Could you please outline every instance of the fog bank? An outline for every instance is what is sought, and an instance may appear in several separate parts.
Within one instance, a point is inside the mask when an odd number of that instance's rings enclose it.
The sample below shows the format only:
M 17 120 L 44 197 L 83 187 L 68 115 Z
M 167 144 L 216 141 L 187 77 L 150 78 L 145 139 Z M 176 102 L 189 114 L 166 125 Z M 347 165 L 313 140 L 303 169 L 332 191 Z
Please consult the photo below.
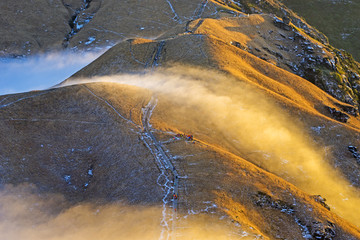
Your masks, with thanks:
M 0 58 L 0 95 L 23 92 L 34 90 L 42 90 L 53 86 L 59 83 L 73 74 L 94 60 L 104 52 L 104 50 L 100 50 L 95 52 L 62 52 L 42 54 L 17 59 L 15 58 Z
M 220 140 L 214 144 L 223 144 L 225 148 L 234 149 L 241 153 L 242 157 L 283 178 L 310 194 L 319 194 L 326 198 L 333 211 L 359 227 L 360 221 L 360 197 L 359 190 L 351 186 L 343 175 L 329 164 L 322 151 L 314 145 L 303 126 L 296 126 L 294 119 L 261 92 L 238 80 L 211 70 L 204 70 L 188 67 L 177 66 L 172 68 L 162 69 L 145 74 L 96 77 L 89 79 L 80 79 L 73 84 L 88 82 L 112 82 L 136 86 L 152 90 L 156 93 L 166 95 L 170 101 L 176 104 L 176 110 L 169 109 L 174 116 L 180 117 L 186 113 L 186 123 L 182 127 L 191 126 L 198 134 L 208 136 Z
M 25 184 L 18 186 L 6 185 L 0 192 L 0 240 L 14 240 L 18 239 L 27 240 L 120 240 L 140 240 L 171 239 L 172 236 L 176 236 L 180 239 L 216 240 L 235 239 L 254 239 L 248 236 L 239 229 L 239 233 L 231 232 L 227 226 L 219 220 L 205 216 L 178 216 L 178 226 L 173 228 L 168 229 L 163 233 L 164 229 L 161 225 L 162 213 L 162 207 L 138 205 L 129 205 L 123 202 L 112 203 L 105 205 L 98 205 L 94 203 L 80 203 L 74 206 L 69 206 L 63 196 L 56 194 L 39 194 L 35 186 Z M 181 228 L 181 221 L 187 221 L 187 225 L 192 227 Z

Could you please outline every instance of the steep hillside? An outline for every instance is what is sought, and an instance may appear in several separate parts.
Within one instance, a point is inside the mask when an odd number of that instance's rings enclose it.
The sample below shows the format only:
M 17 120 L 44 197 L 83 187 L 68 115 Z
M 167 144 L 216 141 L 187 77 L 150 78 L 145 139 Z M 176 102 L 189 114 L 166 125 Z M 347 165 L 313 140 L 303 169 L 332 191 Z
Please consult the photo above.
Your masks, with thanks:
M 239 238 L 242 232 L 251 237 L 260 236 L 264 239 L 286 238 L 299 239 L 319 236 L 330 239 L 358 239 L 360 234 L 359 230 L 334 214 L 320 197 L 307 194 L 282 179 L 250 163 L 255 157 L 247 155 L 247 160 L 232 154 L 225 149 L 242 150 L 246 145 L 231 146 L 229 133 L 219 125 L 211 130 L 210 126 L 216 123 L 211 117 L 199 125 L 204 106 L 196 104 L 189 95 L 188 101 L 160 90 L 153 91 L 111 83 L 98 83 L 54 89 L 48 91 L 9 96 L 2 102 L 1 113 L 2 134 L 10 137 L 2 139 L 1 164 L 1 184 L 17 184 L 25 182 L 34 184 L 42 196 L 51 193 L 61 193 L 68 201 L 57 208 L 60 212 L 73 206 L 90 202 L 99 207 L 105 203 L 113 203 L 121 200 L 133 206 L 151 206 L 160 204 L 162 197 L 167 203 L 167 213 L 162 220 L 169 224 L 176 224 L 172 231 L 166 231 L 167 235 L 188 236 L 185 230 L 197 216 L 209 215 L 230 225 Z M 188 140 L 175 134 L 185 133 L 195 133 L 196 140 Z M 168 166 L 160 149 L 165 151 L 173 166 Z M 175 186 L 177 196 L 175 204 L 170 186 Z M 176 221 L 171 207 L 177 210 Z M 199 108 L 198 112 L 193 111 L 193 107 Z M 181 89 L 174 89 L 184 95 Z M 7 150 L 3 146 L 13 146 Z M 233 90 L 239 93 L 239 88 Z
M 176 2 L 160 0 L 132 1 L 124 1 L 120 4 L 115 0 L 43 0 L 32 2 L 24 2 L 4 1 L 0 2 L 1 22 L 1 35 L 6 36 L 0 40 L 1 56 L 21 56 L 49 50 L 59 50 L 63 48 L 80 49 L 88 49 L 96 46 L 100 47 L 107 46 L 128 38 L 140 37 L 155 38 L 178 24 L 201 17 L 218 17 L 216 5 L 208 1 L 182 1 Z
M 313 28 L 279 2 L 275 1 L 265 1 L 257 3 L 256 1 L 214 1 L 210 0 L 182 1 L 160 0 L 126 1 L 119 4 L 113 0 L 43 0 L 34 2 L 25 2 L 3 1 L 0 6 L 1 16 L 1 34 L 6 37 L 0 41 L 1 51 L 1 56 L 19 56 L 31 54 L 41 51 L 45 51 L 63 48 L 81 49 L 112 44 L 125 39 L 138 37 L 155 38 L 177 25 L 200 18 L 218 18 L 224 15 L 233 16 L 238 16 L 242 13 L 273 13 L 280 17 L 289 15 L 297 27 L 304 29 L 309 35 L 326 43 L 326 37 Z
M 127 1 L 120 4 L 113 0 L 96 0 L 88 1 L 78 0 L 58 1 L 39 1 L 35 3 L 29 2 L 22 4 L 11 1 L 5 1 L 1 7 L 2 24 L 1 34 L 6 37 L 0 40 L 1 56 L 23 56 L 51 50 L 69 49 L 76 50 L 92 49 L 112 45 L 124 40 L 137 38 L 156 39 L 176 36 L 177 31 L 185 25 L 189 26 L 194 20 L 202 18 L 218 19 L 224 17 L 243 17 L 247 14 L 272 14 L 264 19 L 267 24 L 252 23 L 253 28 L 250 34 L 265 38 L 259 41 L 255 48 L 244 46 L 238 46 L 253 54 L 307 79 L 333 96 L 358 108 L 359 102 L 359 64 L 347 53 L 336 49 L 328 44 L 327 38 L 280 2 L 273 0 L 259 1 L 255 0 L 237 1 L 203 0 L 191 1 L 173 1 L 153 0 L 133 2 Z M 237 45 L 238 40 L 232 40 L 233 44 Z M 262 26 L 262 31 L 254 29 Z M 228 34 L 238 31 L 233 29 Z M 270 24 L 273 21 L 277 28 Z M 246 23 L 240 20 L 242 26 Z M 270 40 L 273 46 L 269 48 Z M 280 31 L 280 35 L 275 34 Z
M 122 42 L 115 46 L 96 61 L 74 75 L 74 78 L 88 77 L 99 75 L 115 74 L 121 72 L 132 72 L 155 67 L 162 64 L 168 65 L 177 62 L 198 66 L 224 69 L 224 64 L 234 69 L 243 68 L 235 61 L 230 65 L 231 59 L 237 59 L 240 54 L 261 64 L 266 65 L 262 60 L 304 77 L 338 99 L 354 106 L 348 109 L 348 114 L 357 115 L 358 92 L 355 88 L 358 86 L 357 73 L 349 71 L 355 77 L 351 79 L 339 77 L 338 71 L 343 71 L 341 63 L 331 49 L 303 33 L 296 30 L 288 31 L 275 26 L 273 17 L 268 15 L 253 15 L 248 17 L 224 18 L 219 20 L 211 19 L 204 19 L 196 20 L 175 28 L 158 40 L 135 39 Z M 261 58 L 257 60 L 246 52 Z M 248 65 L 248 60 L 238 59 Z M 178 49 L 186 50 L 179 53 Z M 221 53 L 224 49 L 228 54 Z M 219 65 L 219 61 L 225 63 Z M 354 62 L 356 69 L 358 64 Z
M 325 36 L 277 1 L 153 1 L 124 1 L 120 4 L 114 0 L 53 1 L 22 4 L 6 1 L 2 22 L 8 25 L 13 21 L 15 31 L 10 36 L 8 27 L 0 30 L 15 40 L 0 40 L 3 56 L 21 56 L 51 49 L 89 49 L 111 44 L 115 45 L 96 60 L 52 89 L 0 96 L 0 191 L 0 224 L 0 235 L 8 239 L 177 239 L 360 239 L 360 164 L 359 67 L 351 57 L 329 45 Z M 51 38 L 34 27 L 45 17 L 53 28 Z M 40 4 L 37 14 L 28 14 L 31 24 L 19 15 L 22 8 L 31 9 Z
M 359 61 L 360 57 L 360 49 L 357 43 L 360 36 L 359 27 L 360 21 L 358 17 L 358 13 L 360 9 L 360 4 L 356 1 L 331 1 L 333 0 L 302 1 L 284 0 L 282 2 L 305 18 L 310 24 L 316 27 L 321 31 L 328 36 L 331 44 L 338 48 L 346 49 L 349 52 Z
M 274 14 L 282 19 L 275 18 L 274 22 L 276 26 L 286 31 L 292 31 L 296 33 L 292 36 L 286 36 L 289 34 L 280 34 L 284 38 L 293 41 L 298 43 L 293 50 L 296 55 L 296 58 L 290 58 L 290 64 L 285 62 L 291 69 L 296 74 L 312 82 L 324 90 L 341 100 L 358 106 L 359 93 L 357 88 L 359 79 L 359 64 L 353 59 L 351 55 L 344 51 L 336 49 L 329 44 L 327 38 L 321 33 L 306 23 L 303 19 L 298 16 L 279 1 L 267 0 L 263 1 L 253 0 L 239 1 L 241 0 L 233 0 L 229 1 L 216 1 L 234 9 L 248 13 L 267 13 Z M 288 52 L 292 50 L 281 43 L 276 43 L 278 49 Z M 278 54 L 278 51 L 267 52 L 278 58 L 283 58 L 282 53 Z M 269 38 L 266 33 L 263 33 L 262 38 Z M 322 51 L 323 47 L 326 47 L 326 51 Z M 273 31 L 269 30 L 269 36 Z M 314 45 L 314 41 L 320 43 Z M 321 53 L 317 55 L 317 49 Z M 327 87 L 332 86 L 332 90 Z M 327 56 L 323 58 L 325 53 Z

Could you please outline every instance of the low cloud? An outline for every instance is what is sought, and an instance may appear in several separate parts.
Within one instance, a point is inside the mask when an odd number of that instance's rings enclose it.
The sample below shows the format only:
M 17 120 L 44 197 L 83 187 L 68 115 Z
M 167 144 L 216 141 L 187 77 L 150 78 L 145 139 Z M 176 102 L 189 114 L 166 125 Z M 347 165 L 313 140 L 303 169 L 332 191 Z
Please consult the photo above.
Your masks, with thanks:
M 62 52 L 42 54 L 19 59 L 5 58 L 0 59 L 0 95 L 23 92 L 34 90 L 42 90 L 53 86 L 59 83 L 79 70 L 94 60 L 103 53 L 105 49 L 94 52 Z
M 357 226 L 360 221 L 360 199 L 358 190 L 352 187 L 336 169 L 328 163 L 322 152 L 312 146 L 311 139 L 300 126 L 294 125 L 294 119 L 256 89 L 226 75 L 213 71 L 179 66 L 143 74 L 110 76 L 79 80 L 70 84 L 78 84 L 88 82 L 110 82 L 135 86 L 150 89 L 160 98 L 166 97 L 177 110 L 167 109 L 176 118 L 186 113 L 186 123 L 178 123 L 180 128 L 191 128 L 196 131 L 196 135 L 237 153 L 246 159 L 282 177 L 310 194 L 320 194 L 327 199 L 332 210 Z M 231 235 L 229 224 L 207 216 L 183 216 L 179 214 L 175 233 L 171 227 L 164 229 L 161 223 L 163 218 L 163 210 L 161 206 L 129 205 L 123 202 L 101 205 L 85 202 L 74 205 L 67 203 L 61 195 L 55 194 L 40 195 L 32 185 L 10 186 L 6 185 L 0 192 L 0 233 L 1 239 L 11 240 L 16 239 L 36 240 L 41 239 L 53 240 L 68 239 L 72 240 L 93 239 L 168 239 L 173 234 L 178 234 L 184 239 L 229 239 L 233 238 L 254 239 L 244 233 L 240 235 Z M 154 115 L 155 118 L 157 109 L 161 108 L 160 100 Z M 181 228 L 185 220 L 187 227 Z
M 173 227 L 168 219 L 169 228 L 164 228 L 161 223 L 163 216 L 163 209 L 160 207 L 137 205 L 131 205 L 121 202 L 104 205 L 98 205 L 94 203 L 80 203 L 74 206 L 69 206 L 61 195 L 53 194 L 39 194 L 34 186 L 24 184 L 18 186 L 6 185 L 0 192 L 0 239 L 5 240 L 15 240 L 17 239 L 28 240 L 117 240 L 121 239 L 128 240 L 139 240 L 170 239 L 172 235 L 182 239 L 214 240 L 231 239 L 253 239 L 253 237 L 248 237 L 246 233 L 239 230 L 235 232 L 231 232 L 229 227 L 218 219 L 207 216 L 202 216 L 196 215 L 190 216 L 178 215 L 178 219 Z
M 342 174 L 329 164 L 322 151 L 313 147 L 313 143 L 302 127 L 294 124 L 295 120 L 274 103 L 261 92 L 245 83 L 226 75 L 214 71 L 182 66 L 177 66 L 172 68 L 163 69 L 138 75 L 125 75 L 98 77 L 90 79 L 80 79 L 72 84 L 88 82 L 111 82 L 136 86 L 152 90 L 157 94 L 167 95 L 168 100 L 176 104 L 177 109 L 171 113 L 181 115 L 186 114 L 187 125 L 197 129 L 198 134 L 212 141 L 216 140 L 225 147 L 269 171 L 285 179 L 310 194 L 320 194 L 327 199 L 327 203 L 331 206 L 333 211 L 359 227 L 360 219 L 360 212 L 357 207 L 360 203 L 360 192 L 350 184 Z

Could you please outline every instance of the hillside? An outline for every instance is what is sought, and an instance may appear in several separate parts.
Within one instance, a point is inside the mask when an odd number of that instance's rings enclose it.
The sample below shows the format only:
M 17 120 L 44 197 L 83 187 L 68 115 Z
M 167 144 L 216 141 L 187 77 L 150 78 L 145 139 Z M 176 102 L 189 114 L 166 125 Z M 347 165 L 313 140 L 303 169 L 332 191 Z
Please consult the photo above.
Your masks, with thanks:
M 334 239 L 358 239 L 359 231 L 325 208 L 317 198 L 307 194 L 275 175 L 263 170 L 268 168 L 272 171 L 284 175 L 269 166 L 256 155 L 250 157 L 246 150 L 254 144 L 253 139 L 249 139 L 246 144 L 232 145 L 231 126 L 242 126 L 228 121 L 228 114 L 242 114 L 237 112 L 225 113 L 225 122 L 230 124 L 225 130 L 217 121 L 218 116 L 204 116 L 208 107 L 189 95 L 177 98 L 170 92 L 159 89 L 154 92 L 147 90 L 114 83 L 96 83 L 62 88 L 40 92 L 10 96 L 2 102 L 2 134 L 11 137 L 2 139 L 1 146 L 13 146 L 8 150 L 2 150 L 2 183 L 17 185 L 24 182 L 32 183 L 37 187 L 40 195 L 45 197 L 50 193 L 62 194 L 66 200 L 57 210 L 61 212 L 75 205 L 89 202 L 97 206 L 122 200 L 131 206 L 149 206 L 161 202 L 161 198 L 169 202 L 169 217 L 165 219 L 168 223 L 176 224 L 175 232 L 167 232 L 181 236 L 188 236 L 181 229 L 193 221 L 198 222 L 198 214 L 209 214 L 215 219 L 227 214 L 223 221 L 235 221 L 241 224 L 241 229 L 251 236 L 261 235 L 265 238 L 273 239 L 280 236 L 299 239 L 303 236 L 316 235 L 330 236 Z M 162 163 L 161 156 L 146 131 L 142 130 L 146 116 L 150 117 L 151 131 L 165 150 L 178 174 L 178 202 L 176 206 L 178 214 L 176 222 L 171 220 L 171 195 L 162 193 L 168 191 L 166 185 L 160 190 L 166 179 L 173 181 L 174 173 Z M 181 138 L 174 138 L 176 133 L 194 133 L 196 137 L 195 143 Z M 313 125 L 316 118 L 326 124 L 332 125 L 331 121 L 314 116 L 309 119 Z M 311 185 L 307 182 L 310 192 L 321 191 L 314 181 Z M 240 93 L 244 90 L 241 84 L 233 89 L 234 93 Z M 244 126 L 240 128 L 250 134 L 256 133 L 251 128 Z M 148 106 L 152 112 L 150 116 L 141 114 Z M 284 178 L 294 178 L 294 182 L 301 185 L 296 175 L 285 176 Z M 330 196 L 329 205 L 341 208 Z M 158 98 L 156 105 L 151 105 L 150 96 Z M 254 119 L 251 108 L 248 113 L 249 119 L 244 122 Z M 276 151 L 264 148 L 271 154 L 280 155 Z M 256 128 L 264 128 L 266 124 L 259 122 Z M 184 90 L 176 88 L 172 90 L 184 94 Z M 287 142 L 288 147 L 294 147 L 295 142 Z M 227 150 L 241 152 L 236 156 Z M 209 118 L 199 125 L 200 118 Z M 249 162 L 252 161 L 263 167 L 259 168 Z M 243 142 L 241 135 L 234 139 Z M 352 131 L 345 128 L 338 132 Z M 210 103 L 217 101 L 215 95 Z M 267 142 L 270 136 L 263 135 Z M 273 219 L 270 221 L 261 221 L 261 219 Z M 288 125 L 282 127 L 296 129 Z M 197 112 L 192 111 L 194 107 L 198 108 Z M 302 146 L 301 151 L 305 150 L 307 146 Z M 272 116 L 280 120 L 280 116 Z M 246 156 L 246 160 L 238 156 Z M 349 155 L 349 163 L 353 161 Z M 322 189 L 326 193 L 330 189 Z M 203 97 L 211 98 L 202 93 Z M 324 134 L 329 134 L 325 129 Z M 168 82 L 166 89 L 170 87 Z
M 119 5 L 113 0 L 101 0 L 84 1 L 76 0 L 62 1 L 58 0 L 52 1 L 42 0 L 35 4 L 28 2 L 22 4 L 11 1 L 4 1 L 0 6 L 2 26 L 0 34 L 6 36 L 0 40 L 0 56 L 22 57 L 52 50 L 68 49 L 73 51 L 94 49 L 116 44 L 122 41 L 137 38 L 154 39 L 160 39 L 176 35 L 177 31 L 186 32 L 185 26 L 200 18 L 209 19 L 217 19 L 225 17 L 239 17 L 240 19 L 248 14 L 271 14 L 266 19 L 266 24 L 252 23 L 252 29 L 250 38 L 257 38 L 258 43 L 255 48 L 246 45 L 238 46 L 249 52 L 286 70 L 294 73 L 308 80 L 340 100 L 348 103 L 358 108 L 359 102 L 359 85 L 360 77 L 359 73 L 360 65 L 347 53 L 339 50 L 328 44 L 327 38 L 280 2 L 271 0 L 262 1 L 258 4 L 256 0 L 238 1 L 173 1 L 156 1 L 152 0 L 138 2 L 128 1 Z M 259 31 L 259 26 L 263 24 L 263 32 Z M 237 44 L 237 40 L 232 38 L 233 44 Z M 235 30 L 231 30 L 226 34 L 231 34 Z M 274 21 L 276 27 L 269 22 Z M 244 20 L 240 25 L 246 24 Z
M 1 39 L 2 56 L 20 56 L 49 50 L 70 49 L 76 50 L 96 48 L 108 44 L 114 45 L 93 62 L 51 89 L 0 96 L 0 206 L 0 235 L 12 239 L 232 239 L 360 239 L 360 179 L 360 129 L 358 85 L 359 64 L 349 56 L 329 45 L 325 36 L 277 1 L 216 1 L 124 1 L 121 5 L 112 0 L 62 1 L 43 1 L 38 14 L 27 14 L 34 23 L 26 24 L 26 19 L 14 15 L 14 9 L 25 11 L 35 6 L 8 2 L 2 12 L 14 17 L 14 42 Z M 51 37 L 29 27 L 48 15 L 46 22 L 57 28 Z M 22 46 L 25 39 L 37 42 L 29 48 Z M 11 17 L 2 17 L 2 24 L 10 21 Z
M 316 27 L 328 37 L 331 44 L 338 48 L 344 49 L 353 55 L 358 62 L 360 58 L 360 50 L 358 45 L 358 41 L 360 34 L 358 27 L 360 23 L 358 17 L 358 13 L 360 9 L 360 4 L 356 1 L 332 1 L 328 0 L 306 1 L 302 1 L 301 4 L 297 1 L 287 0 L 283 0 L 282 2 L 305 18 L 311 25 Z

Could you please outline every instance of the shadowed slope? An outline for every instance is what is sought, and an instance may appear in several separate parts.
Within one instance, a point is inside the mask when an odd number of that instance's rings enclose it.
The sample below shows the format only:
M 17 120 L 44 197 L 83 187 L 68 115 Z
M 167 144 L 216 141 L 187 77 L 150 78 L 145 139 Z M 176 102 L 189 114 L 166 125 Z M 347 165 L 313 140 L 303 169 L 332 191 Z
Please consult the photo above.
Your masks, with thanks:
M 98 83 L 56 89 L 49 91 L 9 96 L 1 110 L 2 134 L 10 137 L 2 140 L 1 146 L 12 146 L 11 151 L 1 151 L 2 165 L 1 182 L 15 184 L 26 182 L 35 184 L 42 193 L 60 193 L 73 203 L 91 202 L 98 204 L 124 200 L 132 205 L 160 204 L 161 193 L 156 180 L 159 172 L 149 150 L 139 141 L 141 112 L 154 92 L 113 83 Z M 198 126 L 199 115 L 192 113 L 187 101 L 183 107 L 178 106 L 179 101 L 158 91 L 157 96 L 158 102 L 151 118 L 152 131 L 171 157 L 174 165 L 180 175 L 179 184 L 179 211 L 176 223 L 178 234 L 186 236 L 182 229 L 186 229 L 197 215 L 209 214 L 217 218 L 227 214 L 230 219 L 241 224 L 242 231 L 272 239 L 278 236 L 298 239 L 307 234 L 334 234 L 335 239 L 357 239 L 360 233 L 356 229 L 327 209 L 314 198 L 278 177 L 222 149 L 227 148 L 226 137 L 219 139 L 221 132 L 216 128 L 206 130 L 211 122 L 203 122 L 203 128 Z M 180 139 L 173 139 L 174 134 L 183 130 L 198 134 L 199 139 L 193 143 Z M 18 98 L 22 100 L 9 104 Z M 184 119 L 184 111 L 189 112 Z M 208 144 L 201 139 L 217 145 Z M 48 137 L 46 132 L 52 132 Z

